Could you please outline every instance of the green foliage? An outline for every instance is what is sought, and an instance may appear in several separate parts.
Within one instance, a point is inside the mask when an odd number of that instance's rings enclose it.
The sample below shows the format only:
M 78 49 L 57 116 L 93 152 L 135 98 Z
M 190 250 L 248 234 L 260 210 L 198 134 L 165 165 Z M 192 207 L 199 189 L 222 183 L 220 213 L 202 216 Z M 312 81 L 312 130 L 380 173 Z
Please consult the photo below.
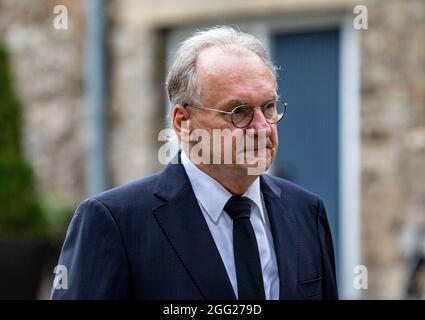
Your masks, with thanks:
M 48 197 L 48 196 L 43 197 L 42 207 L 49 224 L 49 233 L 54 241 L 55 240 L 62 241 L 67 230 L 70 222 L 75 211 L 75 204 L 76 200 L 72 198 L 58 197 L 57 195 Z
M 31 168 L 24 158 L 21 146 L 22 132 L 22 111 L 21 106 L 13 90 L 12 77 L 7 53 L 4 47 L 0 43 L 0 235 L 11 235 L 26 236 L 35 235 L 43 233 L 47 230 L 47 222 L 42 210 L 36 193 L 34 177 Z

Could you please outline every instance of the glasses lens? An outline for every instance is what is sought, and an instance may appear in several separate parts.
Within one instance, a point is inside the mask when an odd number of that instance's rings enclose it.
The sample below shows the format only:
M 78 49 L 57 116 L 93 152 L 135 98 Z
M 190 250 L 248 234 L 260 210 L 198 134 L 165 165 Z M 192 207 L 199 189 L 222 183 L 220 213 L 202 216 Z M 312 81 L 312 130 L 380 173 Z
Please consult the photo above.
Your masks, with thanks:
M 241 128 L 248 126 L 252 119 L 253 113 L 252 108 L 248 106 L 240 106 L 235 109 L 234 110 L 232 116 L 232 121 L 235 126 Z
M 275 102 L 271 102 L 263 107 L 263 112 L 265 117 L 268 122 L 272 124 L 276 123 L 281 120 L 284 116 L 286 112 L 286 103 L 285 103 L 281 101 L 273 101 Z

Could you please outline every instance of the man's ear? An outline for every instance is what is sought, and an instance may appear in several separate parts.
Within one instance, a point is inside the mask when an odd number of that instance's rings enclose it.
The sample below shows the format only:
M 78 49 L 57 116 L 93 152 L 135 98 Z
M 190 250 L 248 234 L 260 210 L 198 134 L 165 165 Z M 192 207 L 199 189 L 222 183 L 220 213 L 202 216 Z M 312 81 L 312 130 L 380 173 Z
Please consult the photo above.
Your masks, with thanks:
M 190 115 L 187 109 L 183 106 L 179 104 L 175 104 L 172 110 L 172 121 L 173 127 L 175 131 L 180 137 L 180 139 L 184 139 L 185 134 L 186 135 L 188 136 L 190 131 L 189 129 L 190 125 L 190 118 L 189 120 Z

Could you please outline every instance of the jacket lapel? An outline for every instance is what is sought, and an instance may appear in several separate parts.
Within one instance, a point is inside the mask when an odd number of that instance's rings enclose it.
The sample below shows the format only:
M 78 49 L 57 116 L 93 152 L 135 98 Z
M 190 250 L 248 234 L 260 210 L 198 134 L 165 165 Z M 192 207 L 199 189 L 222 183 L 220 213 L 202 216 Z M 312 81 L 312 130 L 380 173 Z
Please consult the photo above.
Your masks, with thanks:
M 205 299 L 213 300 L 224 299 L 228 300 L 236 298 L 221 257 L 199 206 L 182 164 L 169 164 L 162 172 L 154 194 L 156 198 L 156 203 L 153 209 L 153 214 L 176 253 Z
M 279 296 L 281 300 L 285 300 L 296 299 L 297 273 L 298 250 L 297 227 L 293 211 L 285 197 L 281 195 L 281 191 L 267 175 L 261 175 L 261 186 L 267 211 L 271 226 L 277 262 L 280 281 L 280 292 Z

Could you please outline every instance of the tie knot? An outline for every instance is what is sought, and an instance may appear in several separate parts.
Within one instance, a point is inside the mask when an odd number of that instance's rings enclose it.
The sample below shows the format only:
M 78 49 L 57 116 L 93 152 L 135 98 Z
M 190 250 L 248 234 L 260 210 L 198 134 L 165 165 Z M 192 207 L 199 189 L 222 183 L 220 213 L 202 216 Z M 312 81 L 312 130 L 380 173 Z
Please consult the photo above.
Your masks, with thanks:
M 234 196 L 229 199 L 224 208 L 224 209 L 227 213 L 232 219 L 232 220 L 236 220 L 245 218 L 249 219 L 250 217 L 251 211 L 251 207 L 252 203 L 251 200 L 245 197 L 240 197 Z

